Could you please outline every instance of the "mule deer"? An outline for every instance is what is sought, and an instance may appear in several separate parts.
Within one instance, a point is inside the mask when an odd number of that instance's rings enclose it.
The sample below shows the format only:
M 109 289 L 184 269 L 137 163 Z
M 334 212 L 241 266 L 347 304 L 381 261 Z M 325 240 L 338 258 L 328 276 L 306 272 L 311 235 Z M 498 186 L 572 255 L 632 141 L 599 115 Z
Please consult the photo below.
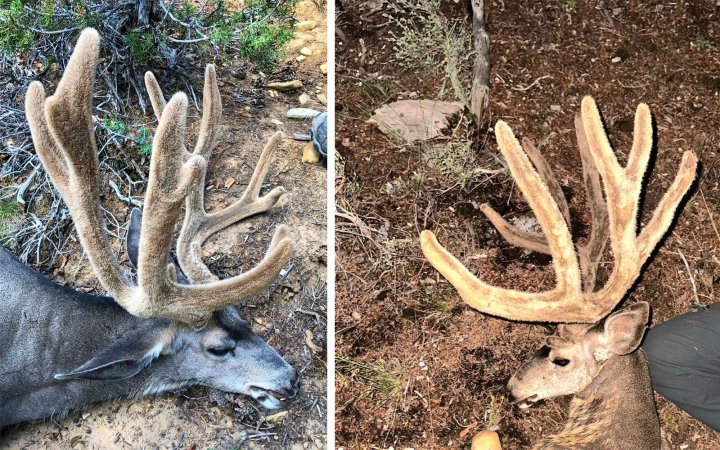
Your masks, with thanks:
M 457 290 L 464 301 L 483 313 L 517 321 L 559 323 L 556 334 L 548 337 L 543 348 L 509 380 L 508 388 L 522 409 L 553 396 L 574 394 L 567 422 L 562 431 L 537 443 L 535 449 L 658 449 L 661 445 L 659 425 L 646 359 L 639 347 L 649 319 L 650 306 L 644 301 L 611 314 L 638 277 L 643 266 L 669 227 L 679 204 L 692 184 L 696 174 L 697 160 L 691 150 L 684 153 L 678 174 L 645 226 L 637 233 L 638 206 L 644 176 L 652 147 L 652 123 L 649 108 L 644 104 L 639 105 L 635 116 L 634 139 L 626 167 L 620 166 L 607 139 L 595 101 L 587 97 L 582 100 L 581 115 L 575 122 L 583 169 L 583 178 L 590 204 L 592 227 L 588 243 L 575 249 L 569 229 L 570 219 L 568 205 L 548 164 L 529 140 L 524 140 L 522 148 L 507 124 L 499 120 L 495 128 L 499 147 L 517 184 L 535 213 L 544 234 L 529 233 L 512 226 L 486 204 L 480 208 L 509 243 L 552 256 L 557 283 L 553 290 L 536 293 L 494 287 L 480 280 L 439 244 L 432 232 L 424 230 L 421 235 L 422 250 L 429 261 Z M 596 290 L 597 268 L 609 236 L 615 264 L 603 288 Z
M 133 210 L 127 240 L 129 259 L 137 268 L 137 285 L 124 274 L 108 242 L 101 212 L 97 150 L 92 129 L 92 95 L 101 39 L 95 30 L 84 29 L 54 95 L 46 99 L 42 85 L 34 81 L 27 91 L 26 110 L 35 148 L 52 181 L 69 208 L 82 246 L 97 277 L 111 297 L 87 295 L 55 284 L 23 265 L 4 251 L 0 252 L 0 342 L 4 343 L 0 352 L 0 426 L 48 417 L 113 397 L 149 395 L 190 385 L 202 385 L 251 396 L 267 408 L 277 408 L 283 398 L 292 398 L 299 389 L 299 375 L 280 355 L 252 331 L 233 305 L 264 291 L 289 261 L 293 247 L 287 226 L 279 225 L 264 257 L 251 271 L 220 281 L 202 262 L 201 246 L 209 236 L 237 222 L 270 209 L 285 192 L 280 186 L 261 197 L 259 192 L 281 134 L 275 134 L 265 146 L 245 192 L 237 202 L 216 213 L 205 213 L 203 196 L 207 161 L 216 143 L 222 111 L 214 66 L 206 67 L 201 128 L 193 153 L 185 148 L 186 96 L 177 92 L 167 104 L 152 73 L 144 77 L 159 124 L 154 140 L 143 215 Z M 179 269 L 168 259 L 174 230 L 185 204 L 185 213 L 176 248 Z

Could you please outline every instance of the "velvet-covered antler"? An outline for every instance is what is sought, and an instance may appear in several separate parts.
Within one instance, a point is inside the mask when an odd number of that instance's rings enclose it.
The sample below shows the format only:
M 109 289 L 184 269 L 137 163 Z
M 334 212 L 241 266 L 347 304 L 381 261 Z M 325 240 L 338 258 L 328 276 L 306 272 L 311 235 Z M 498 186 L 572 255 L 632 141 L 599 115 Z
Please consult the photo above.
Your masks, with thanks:
M 159 125 L 153 141 L 153 148 L 142 222 L 138 263 L 138 285 L 133 284 L 124 276 L 108 243 L 99 200 L 99 180 L 97 151 L 92 126 L 92 95 L 99 54 L 100 37 L 94 29 L 84 29 L 54 95 L 46 99 L 42 85 L 37 82 L 30 84 L 26 99 L 26 110 L 36 150 L 51 179 L 68 206 L 84 249 L 100 282 L 113 298 L 130 313 L 140 317 L 164 317 L 192 324 L 202 323 L 211 313 L 259 293 L 273 281 L 290 258 L 293 246 L 285 226 L 278 227 L 264 258 L 250 271 L 228 279 L 197 285 L 180 285 L 175 279 L 175 268 L 166 264 L 175 225 L 179 221 L 186 198 L 202 196 L 207 160 L 215 144 L 222 110 L 213 66 L 207 66 L 203 117 L 197 145 L 192 155 L 186 150 L 184 141 L 188 101 L 184 94 L 178 93 L 166 104 L 152 75 L 147 76 L 153 107 L 159 119 Z M 243 218 L 236 207 L 223 214 L 222 226 L 207 227 L 215 232 Z M 262 161 L 253 177 L 266 173 L 270 152 L 264 151 Z M 253 210 L 259 212 L 267 210 L 283 192 L 277 188 L 264 198 L 274 201 L 266 208 Z M 271 142 L 277 142 L 280 136 L 274 136 Z
M 650 109 L 644 104 L 639 105 L 636 112 L 633 144 L 626 168 L 620 166 L 607 139 L 595 102 L 588 96 L 582 102 L 580 119 L 575 121 L 584 170 L 584 179 L 590 201 L 593 225 L 591 236 L 587 245 L 578 249 L 580 266 L 569 229 L 567 206 L 556 182 L 546 169 L 546 164 L 537 151 L 526 143 L 524 152 L 508 125 L 500 120 L 495 127 L 498 145 L 520 189 L 535 213 L 544 235 L 522 232 L 509 224 L 486 204 L 481 209 L 509 242 L 532 250 L 550 254 L 553 258 L 557 281 L 556 287 L 549 291 L 533 293 L 495 287 L 481 281 L 439 244 L 434 234 L 428 230 L 421 233 L 422 250 L 429 261 L 457 290 L 465 302 L 484 313 L 509 319 L 534 322 L 593 323 L 608 315 L 622 299 L 639 275 L 642 267 L 659 241 L 668 229 L 680 202 L 690 187 L 696 175 L 697 159 L 692 151 L 685 152 L 676 178 L 660 202 L 646 226 L 637 234 L 637 215 L 642 183 L 652 147 L 652 127 Z M 615 262 L 612 273 L 602 289 L 595 291 L 596 269 L 609 233 Z M 603 207 L 599 179 L 603 184 L 607 206 Z M 528 154 L 537 168 L 532 167 Z

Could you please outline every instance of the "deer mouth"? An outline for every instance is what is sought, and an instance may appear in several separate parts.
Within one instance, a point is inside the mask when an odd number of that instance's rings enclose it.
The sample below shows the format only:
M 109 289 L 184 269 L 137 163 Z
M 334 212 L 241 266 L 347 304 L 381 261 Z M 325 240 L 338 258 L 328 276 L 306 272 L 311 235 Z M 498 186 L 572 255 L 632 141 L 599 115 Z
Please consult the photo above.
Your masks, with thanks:
M 536 403 L 537 403 L 538 399 L 538 395 L 536 394 L 531 396 L 521 399 L 516 402 L 519 408 L 524 410 L 529 408 Z
M 295 397 L 299 389 L 295 388 L 281 389 L 272 389 L 255 386 L 251 386 L 249 389 L 249 395 L 252 397 L 267 409 L 275 409 L 279 408 L 281 402 Z

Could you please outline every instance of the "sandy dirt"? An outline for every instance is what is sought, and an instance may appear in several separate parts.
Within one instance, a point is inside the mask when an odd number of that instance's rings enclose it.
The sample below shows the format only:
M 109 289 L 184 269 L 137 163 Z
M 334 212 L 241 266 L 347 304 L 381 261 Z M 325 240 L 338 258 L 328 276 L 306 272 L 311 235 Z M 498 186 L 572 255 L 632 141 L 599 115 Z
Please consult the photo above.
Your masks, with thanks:
M 271 211 L 224 230 L 211 238 L 204 246 L 205 260 L 213 271 L 221 277 L 231 276 L 248 269 L 261 258 L 276 226 L 281 223 L 289 225 L 296 247 L 291 270 L 286 278 L 273 286 L 269 297 L 258 299 L 255 306 L 241 308 L 242 315 L 252 323 L 254 331 L 276 348 L 299 372 L 302 378 L 302 388 L 296 399 L 283 403 L 279 411 L 264 411 L 248 397 L 200 388 L 195 388 L 144 399 L 120 399 L 93 407 L 85 412 L 76 412 L 57 422 L 29 423 L 6 431 L 0 439 L 0 448 L 112 449 L 159 448 L 187 449 L 206 448 L 224 449 L 243 448 L 324 448 L 326 444 L 326 256 L 326 169 L 322 164 L 301 164 L 303 143 L 291 140 L 293 133 L 307 133 L 310 122 L 285 118 L 285 112 L 291 107 L 299 107 L 298 96 L 305 91 L 312 98 L 307 107 L 325 110 L 316 95 L 326 93 L 326 79 L 319 69 L 326 58 L 326 26 L 324 6 L 320 10 L 314 2 L 305 1 L 298 4 L 296 17 L 300 20 L 315 20 L 317 25 L 311 30 L 300 32 L 287 49 L 286 64 L 281 64 L 282 76 L 300 79 L 305 84 L 301 90 L 271 96 L 269 91 L 262 89 L 255 95 L 264 100 L 265 106 L 250 106 L 240 101 L 255 85 L 258 75 L 249 70 L 244 81 L 234 77 L 231 72 L 243 63 L 238 60 L 218 65 L 218 76 L 224 110 L 223 135 L 210 163 L 206 196 L 210 210 L 222 207 L 237 199 L 244 189 L 264 144 L 277 129 L 283 131 L 286 136 L 277 151 L 266 181 L 270 188 L 281 184 L 288 191 Z M 54 275 L 58 281 L 96 291 L 100 288 L 77 251 Z M 128 206 L 110 202 L 109 206 L 119 219 L 127 220 Z M 310 47 L 313 53 L 302 63 L 295 60 L 301 47 Z M 190 110 L 190 137 L 197 128 L 200 113 Z M 287 416 L 281 422 L 269 423 L 265 417 L 286 410 Z M 312 334 L 312 341 L 322 349 L 315 353 L 305 344 L 308 329 Z M 197 70 L 196 86 L 202 86 L 202 70 Z M 272 124 L 273 118 L 282 121 L 282 125 Z
M 473 433 L 496 425 L 505 449 L 523 449 L 562 426 L 568 401 L 565 397 L 521 411 L 507 399 L 506 382 L 551 331 L 551 326 L 512 323 L 482 315 L 464 304 L 449 284 L 423 259 L 418 238 L 421 229 L 435 230 L 440 242 L 482 279 L 490 284 L 535 292 L 552 288 L 555 278 L 549 258 L 518 250 L 504 241 L 478 209 L 485 202 L 512 221 L 531 222 L 532 213 L 498 158 L 494 133 L 486 126 L 477 131 L 465 115 L 434 143 L 449 153 L 450 145 L 470 141 L 472 166 L 484 170 L 463 183 L 427 163 L 422 156 L 428 148 L 395 141 L 365 122 L 377 107 L 401 99 L 454 99 L 440 70 L 403 68 L 395 58 L 396 50 L 387 37 L 399 31 L 388 2 L 342 2 L 337 23 L 346 38 L 337 43 L 337 147 L 342 160 L 336 184 L 337 200 L 337 443 L 345 448 L 468 448 Z M 627 304 L 646 299 L 654 308 L 653 325 L 690 310 L 694 302 L 716 303 L 720 277 L 719 249 L 720 195 L 718 184 L 720 101 L 720 7 L 708 0 L 687 2 L 498 2 L 485 2 L 491 45 L 490 125 L 503 118 L 519 137 L 528 137 L 538 143 L 569 200 L 574 235 L 582 242 L 587 236 L 589 219 L 573 125 L 583 95 L 593 95 L 602 111 L 610 139 L 622 163 L 632 143 L 632 118 L 638 102 L 649 103 L 657 129 L 657 155 L 649 175 L 641 220 L 644 225 L 674 176 L 683 150 L 693 149 L 701 162 L 700 177 L 678 220 L 627 299 Z M 672 449 L 720 449 L 720 436 L 657 395 L 662 430 Z M 464 10 L 455 2 L 443 1 L 440 10 L 458 27 L 471 27 Z M 607 276 L 613 266 L 611 253 L 601 263 L 601 276 Z

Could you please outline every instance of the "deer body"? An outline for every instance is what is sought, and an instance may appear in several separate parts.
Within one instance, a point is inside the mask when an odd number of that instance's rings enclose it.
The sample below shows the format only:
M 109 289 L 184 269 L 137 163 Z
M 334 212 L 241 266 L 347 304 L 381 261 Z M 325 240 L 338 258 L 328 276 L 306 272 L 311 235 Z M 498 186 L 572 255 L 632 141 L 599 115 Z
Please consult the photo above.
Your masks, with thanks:
M 202 262 L 202 245 L 212 234 L 272 208 L 285 191 L 279 186 L 260 196 L 261 189 L 282 133 L 276 133 L 264 147 L 243 195 L 228 207 L 212 213 L 205 211 L 204 193 L 207 163 L 217 142 L 222 109 L 214 65 L 206 66 L 201 125 L 194 150 L 189 152 L 184 142 L 188 103 L 186 95 L 177 93 L 167 102 L 152 72 L 145 73 L 145 82 L 158 123 L 154 138 L 144 208 L 151 212 L 143 216 L 139 209 L 132 210 L 126 243 L 128 258 L 138 273 L 134 280 L 121 268 L 107 237 L 100 200 L 100 172 L 93 126 L 92 104 L 95 75 L 100 55 L 100 37 L 94 29 L 84 29 L 54 94 L 48 98 L 40 82 L 30 83 L 25 100 L 26 113 L 36 151 L 46 171 L 71 213 L 78 238 L 97 278 L 110 297 L 91 296 L 54 284 L 0 250 L 0 428 L 23 421 L 44 418 L 114 397 L 147 395 L 190 385 L 203 385 L 230 392 L 250 395 L 266 408 L 278 408 L 282 399 L 294 397 L 300 387 L 297 372 L 248 326 L 234 306 L 265 291 L 289 262 L 293 248 L 289 227 L 278 225 L 264 257 L 252 269 L 222 281 Z M 180 221 L 184 206 L 184 217 L 175 249 L 177 261 L 170 258 L 176 224 Z
M 641 349 L 631 354 L 612 357 L 604 363 L 600 371 L 589 386 L 575 395 L 571 402 L 567 421 L 561 431 L 549 437 L 534 447 L 535 450 L 605 449 L 630 450 L 657 449 L 661 448 L 659 423 L 645 356 Z
M 639 350 L 650 316 L 650 305 L 642 301 L 614 312 L 639 276 L 644 265 L 671 225 L 681 201 L 690 189 L 697 172 L 697 159 L 692 151 L 685 151 L 678 172 L 646 224 L 638 228 L 638 220 L 643 183 L 653 146 L 652 118 L 648 105 L 640 104 L 636 111 L 633 143 L 625 166 L 620 165 L 605 132 L 599 111 L 593 99 L 585 96 L 575 124 L 591 218 L 590 236 L 583 246 L 572 241 L 570 210 L 560 184 L 542 155 L 528 138 L 519 143 L 508 124 L 498 120 L 495 131 L 499 148 L 517 185 L 535 214 L 543 233 L 527 232 L 509 223 L 487 204 L 479 208 L 508 242 L 528 250 L 551 255 L 556 275 L 556 287 L 540 292 L 521 291 L 494 286 L 480 279 L 442 246 L 431 231 L 425 229 L 420 236 L 421 247 L 427 259 L 455 288 L 466 303 L 486 314 L 517 321 L 558 323 L 557 333 L 546 338 L 544 347 L 509 380 L 508 388 L 520 407 L 525 408 L 540 400 L 562 395 L 574 395 L 568 421 L 561 432 L 542 440 L 534 449 L 652 450 L 661 448 L 659 423 L 645 355 Z M 598 267 L 608 240 L 614 260 L 612 271 L 598 290 Z M 478 438 L 472 450 L 498 449 L 497 441 L 487 446 Z
M 200 331 L 185 330 L 177 333 L 169 344 L 159 347 L 171 324 L 169 319 L 141 319 L 129 314 L 109 297 L 88 295 L 54 283 L 18 261 L 4 250 L 0 250 L 0 324 L 0 342 L 4 343 L 0 351 L 0 429 L 11 424 L 65 415 L 68 411 L 84 408 L 92 404 L 119 397 L 139 397 L 199 384 L 252 395 L 264 404 L 275 401 L 251 386 L 263 387 L 287 397 L 295 396 L 299 382 L 295 370 L 243 323 L 235 324 L 220 319 L 217 326 Z M 71 372 L 119 341 L 132 346 L 134 351 L 163 353 L 136 374 L 118 379 L 91 379 L 77 378 L 58 380 L 54 375 Z M 231 366 L 231 361 L 216 361 L 197 352 L 197 341 L 221 330 L 242 336 L 235 341 L 237 358 L 246 358 L 243 368 Z M 223 377 L 236 385 L 223 385 Z

